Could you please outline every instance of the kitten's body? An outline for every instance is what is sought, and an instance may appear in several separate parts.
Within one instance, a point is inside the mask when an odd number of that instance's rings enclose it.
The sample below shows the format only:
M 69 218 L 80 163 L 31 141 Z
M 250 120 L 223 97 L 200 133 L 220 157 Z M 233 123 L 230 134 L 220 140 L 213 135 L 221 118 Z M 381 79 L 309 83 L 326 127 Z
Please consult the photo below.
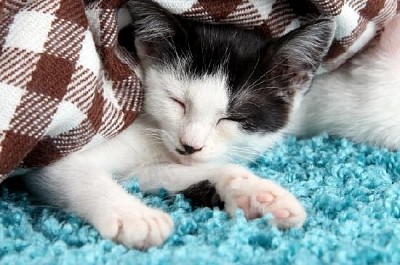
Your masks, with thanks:
M 150 192 L 163 188 L 171 192 L 182 191 L 206 179 L 215 188 L 218 195 L 224 203 L 225 211 L 234 216 L 236 209 L 241 208 L 249 219 L 257 218 L 270 212 L 274 217 L 273 223 L 282 228 L 301 226 L 306 216 L 304 209 L 294 196 L 271 181 L 261 179 L 242 167 L 222 162 L 227 160 L 213 161 L 192 165 L 191 159 L 185 159 L 181 164 L 155 134 L 160 133 L 143 114 L 134 124 L 112 139 L 100 145 L 85 151 L 77 152 L 51 165 L 31 173 L 27 178 L 28 185 L 47 202 L 61 207 L 66 210 L 74 212 L 94 225 L 103 237 L 115 240 L 129 247 L 144 248 L 161 244 L 171 234 L 173 223 L 169 216 L 161 211 L 148 207 L 126 192 L 117 182 L 136 176 L 142 190 Z M 245 156 L 253 157 L 253 153 Z
M 349 138 L 359 142 L 381 146 L 400 151 L 400 46 L 400 16 L 396 16 L 386 27 L 380 38 L 373 43 L 370 48 L 357 56 L 334 72 L 321 75 L 315 78 L 310 92 L 304 98 L 300 107 L 291 118 L 292 124 L 291 132 L 297 135 L 306 136 L 325 131 L 331 134 Z
M 303 225 L 306 215 L 304 209 L 294 196 L 271 181 L 259 178 L 247 170 L 230 163 L 238 158 L 251 159 L 260 152 L 272 146 L 284 133 L 293 106 L 310 84 L 314 73 L 326 53 L 333 36 L 333 22 L 328 19 L 321 19 L 276 41 L 266 40 L 253 32 L 230 27 L 205 25 L 176 18 L 150 1 L 130 1 L 128 5 L 133 17 L 133 24 L 120 31 L 120 42 L 140 58 L 142 67 L 138 70 L 145 89 L 145 100 L 142 115 L 127 129 L 112 139 L 98 146 L 74 153 L 53 164 L 34 171 L 26 179 L 30 187 L 46 201 L 78 214 L 95 226 L 104 237 L 113 239 L 130 247 L 144 248 L 161 244 L 172 231 L 173 225 L 170 217 L 161 211 L 150 208 L 123 190 L 117 181 L 136 176 L 143 191 L 151 191 L 163 188 L 171 192 L 184 190 L 201 181 L 206 181 L 214 186 L 228 213 L 232 215 L 240 207 L 248 218 L 255 218 L 268 213 L 272 214 L 271 222 L 283 228 Z M 299 52 L 296 46 L 297 42 L 304 46 Z
M 240 207 L 248 218 L 255 218 L 267 213 L 273 214 L 272 222 L 280 227 L 301 226 L 307 216 L 302 206 L 292 194 L 268 180 L 261 179 L 245 169 L 229 163 L 239 158 L 250 159 L 280 139 L 288 128 L 288 122 L 298 106 L 303 93 L 308 89 L 315 71 L 326 53 L 333 36 L 333 23 L 327 19 L 317 20 L 314 24 L 303 27 L 276 41 L 265 40 L 251 32 L 220 26 L 210 26 L 189 22 L 183 23 L 154 4 L 141 1 L 130 1 L 134 25 L 123 30 L 122 43 L 129 49 L 135 47 L 143 67 L 141 75 L 145 89 L 144 112 L 133 125 L 114 138 L 98 146 L 75 153 L 49 166 L 37 170 L 26 178 L 33 190 L 49 202 L 76 213 L 94 225 L 104 237 L 113 239 L 130 247 L 142 248 L 161 244 L 172 231 L 173 225 L 169 216 L 161 211 L 150 208 L 123 190 L 117 181 L 136 176 L 142 189 L 147 192 L 163 188 L 172 192 L 184 190 L 205 179 L 214 186 L 228 213 L 232 214 Z

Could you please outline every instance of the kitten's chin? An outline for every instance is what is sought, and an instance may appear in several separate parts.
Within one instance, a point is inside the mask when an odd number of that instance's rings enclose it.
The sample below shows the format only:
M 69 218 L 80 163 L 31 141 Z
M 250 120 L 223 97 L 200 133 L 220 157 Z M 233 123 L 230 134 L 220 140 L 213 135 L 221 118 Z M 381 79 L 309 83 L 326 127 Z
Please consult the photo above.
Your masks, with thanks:
M 212 159 L 206 159 L 197 157 L 181 155 L 177 155 L 177 158 L 180 164 L 188 166 L 197 166 L 202 165 L 217 164 L 216 160 Z
M 202 164 L 206 164 L 208 162 L 200 160 L 194 158 L 190 156 L 183 156 L 179 155 L 178 158 L 180 164 L 188 166 L 193 166 Z

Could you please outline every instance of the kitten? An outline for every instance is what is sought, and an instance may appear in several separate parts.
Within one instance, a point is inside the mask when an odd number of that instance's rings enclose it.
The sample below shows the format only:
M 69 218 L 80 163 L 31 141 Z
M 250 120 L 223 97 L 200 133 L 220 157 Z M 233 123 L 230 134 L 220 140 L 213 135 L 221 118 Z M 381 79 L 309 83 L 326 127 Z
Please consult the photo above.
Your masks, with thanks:
M 369 49 L 358 55 L 345 65 L 333 72 L 316 77 L 310 91 L 304 98 L 299 108 L 291 117 L 291 132 L 301 136 L 310 135 L 325 131 L 331 134 L 349 138 L 355 141 L 384 147 L 395 150 L 400 150 L 400 46 L 400 15 L 396 16 L 386 27 L 380 38 L 370 45 Z
M 167 214 L 147 206 L 125 191 L 117 182 L 136 176 L 142 190 L 150 192 L 162 188 L 172 192 L 178 192 L 205 181 L 214 187 L 227 212 L 232 216 L 238 208 L 243 210 L 248 219 L 256 218 L 268 213 L 272 215 L 271 222 L 281 228 L 297 227 L 302 225 L 306 217 L 305 209 L 291 193 L 269 180 L 259 178 L 246 169 L 231 163 L 237 159 L 249 159 L 268 148 L 283 136 L 288 124 L 289 116 L 312 81 L 314 73 L 326 53 L 333 36 L 334 23 L 329 19 L 319 19 L 290 33 L 286 36 L 275 40 L 267 40 L 253 32 L 226 26 L 203 25 L 173 16 L 156 4 L 149 1 L 130 1 L 127 6 L 134 22 L 120 31 L 120 42 L 139 57 L 142 68 L 138 69 L 145 91 L 145 100 L 142 114 L 132 125 L 116 137 L 96 147 L 74 153 L 53 164 L 37 170 L 26 178 L 30 187 L 46 201 L 78 214 L 96 227 L 103 237 L 112 239 L 129 247 L 144 248 L 158 245 L 165 241 L 173 229 L 172 220 Z

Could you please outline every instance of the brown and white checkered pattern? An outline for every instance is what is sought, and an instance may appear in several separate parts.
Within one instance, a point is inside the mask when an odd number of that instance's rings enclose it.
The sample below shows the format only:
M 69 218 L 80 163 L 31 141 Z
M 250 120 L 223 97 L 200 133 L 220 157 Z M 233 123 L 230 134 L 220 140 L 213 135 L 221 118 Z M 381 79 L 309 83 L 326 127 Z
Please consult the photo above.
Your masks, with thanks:
M 210 23 L 232 24 L 256 30 L 269 37 L 278 37 L 283 35 L 318 16 L 333 16 L 338 24 L 334 42 L 323 65 L 322 70 L 332 70 L 338 67 L 366 45 L 382 28 L 384 23 L 395 15 L 398 2 L 397 0 L 277 0 L 196 0 L 185 1 L 164 0 L 155 0 L 161 5 L 176 14 L 180 14 L 187 18 Z
M 142 94 L 140 83 L 133 71 L 136 62 L 129 60 L 122 60 L 120 48 L 116 44 L 116 8 L 121 4 L 117 1 L 99 1 L 86 8 L 81 0 L 42 0 L 30 1 L 6 0 L 0 2 L 0 97 L 2 101 L 0 112 L 0 175 L 5 175 L 18 166 L 34 167 L 44 165 L 70 153 L 99 143 L 114 136 L 133 122 L 141 106 Z
M 136 63 L 127 53 L 116 44 L 117 30 L 117 9 L 127 0 L 93 0 L 85 7 L 82 0 L 0 0 L 0 98 L 2 102 L 0 106 L 0 182 L 5 175 L 18 166 L 32 167 L 44 165 L 70 153 L 84 148 L 88 148 L 114 136 L 134 122 L 141 105 L 143 94 L 140 83 L 133 70 Z M 172 12 L 190 19 L 212 23 L 232 24 L 258 31 L 269 37 L 280 37 L 316 16 L 325 15 L 334 16 L 338 25 L 334 41 L 324 65 L 329 71 L 337 67 L 359 50 L 379 32 L 385 22 L 396 14 L 397 0 L 194 0 L 178 1 L 172 0 L 155 0 Z

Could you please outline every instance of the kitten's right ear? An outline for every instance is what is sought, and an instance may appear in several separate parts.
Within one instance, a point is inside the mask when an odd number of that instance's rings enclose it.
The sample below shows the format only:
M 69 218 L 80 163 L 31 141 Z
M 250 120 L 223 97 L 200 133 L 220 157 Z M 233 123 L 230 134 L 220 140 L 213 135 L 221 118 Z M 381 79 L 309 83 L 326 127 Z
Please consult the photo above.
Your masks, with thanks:
M 126 2 L 126 6 L 132 18 L 132 23 L 122 29 L 119 34 L 119 42 L 131 51 L 134 44 L 137 56 L 142 60 L 146 60 L 146 59 L 154 56 L 158 49 L 172 39 L 172 37 L 176 35 L 177 30 L 181 28 L 178 20 L 170 13 L 155 2 L 147 0 L 135 0 Z
M 335 21 L 331 18 L 320 18 L 291 32 L 275 41 L 275 51 L 273 55 L 275 65 L 274 70 L 275 75 L 281 77 L 280 81 L 286 89 L 287 94 L 294 94 L 291 92 L 304 88 L 308 88 L 314 76 L 316 71 L 320 65 L 328 51 L 333 39 L 335 30 Z

